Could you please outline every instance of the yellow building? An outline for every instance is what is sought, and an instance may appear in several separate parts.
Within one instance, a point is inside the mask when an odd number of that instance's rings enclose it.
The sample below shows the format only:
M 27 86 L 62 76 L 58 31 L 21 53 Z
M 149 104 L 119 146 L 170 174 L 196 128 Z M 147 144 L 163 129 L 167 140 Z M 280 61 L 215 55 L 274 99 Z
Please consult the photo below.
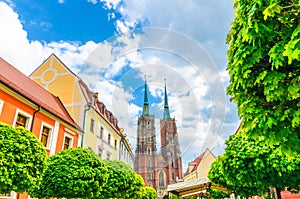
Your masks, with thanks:
M 59 97 L 71 116 L 80 126 L 84 132 L 78 145 L 86 148 L 90 148 L 103 159 L 120 159 L 120 147 L 122 140 L 126 139 L 126 135 L 122 133 L 121 128 L 119 128 L 117 119 L 98 98 L 98 92 L 92 92 L 84 82 L 74 73 L 55 55 L 51 54 L 30 76 L 30 78 L 49 91 L 53 94 Z M 132 149 L 125 148 L 132 154 Z
M 206 149 L 203 153 L 194 160 L 188 164 L 188 168 L 184 174 L 183 181 L 170 185 L 169 184 L 167 189 L 168 193 L 170 193 L 174 194 L 183 198 L 191 198 L 189 197 L 201 198 L 204 196 L 208 197 L 210 195 L 207 191 L 211 188 L 219 190 L 226 191 L 226 190 L 211 183 L 207 177 L 208 173 L 209 170 L 212 163 L 216 158 L 213 154 L 209 149 Z
M 184 174 L 183 180 L 186 181 L 188 181 L 203 178 L 207 178 L 208 172 L 212 163 L 216 158 L 211 151 L 207 148 L 204 152 L 193 161 L 188 164 L 188 166 L 187 170 Z

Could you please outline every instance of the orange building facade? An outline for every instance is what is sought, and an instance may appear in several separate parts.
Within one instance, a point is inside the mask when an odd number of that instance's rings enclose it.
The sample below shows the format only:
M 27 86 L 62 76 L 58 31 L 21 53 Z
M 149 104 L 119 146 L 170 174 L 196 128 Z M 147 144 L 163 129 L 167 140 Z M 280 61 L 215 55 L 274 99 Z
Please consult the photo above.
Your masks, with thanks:
M 56 97 L 33 81 L 4 60 L 0 57 L 0 121 L 12 125 L 13 127 L 22 126 L 35 134 L 37 138 L 41 141 L 46 148 L 49 156 L 68 148 L 78 147 L 78 139 L 81 132 L 80 128 L 78 126 L 70 116 L 58 97 Z M 30 197 L 26 194 L 20 194 L 13 193 L 6 195 L 6 198 L 12 198 L 29 199 Z

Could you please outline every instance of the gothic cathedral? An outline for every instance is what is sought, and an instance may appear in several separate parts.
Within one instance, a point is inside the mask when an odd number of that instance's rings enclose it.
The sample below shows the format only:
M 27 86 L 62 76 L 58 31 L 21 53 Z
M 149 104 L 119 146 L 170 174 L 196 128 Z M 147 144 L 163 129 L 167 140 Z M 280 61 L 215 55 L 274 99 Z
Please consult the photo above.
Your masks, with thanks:
M 177 179 L 182 179 L 182 168 L 181 155 L 175 119 L 170 117 L 167 94 L 166 84 L 165 83 L 164 104 L 164 113 L 163 117 L 160 121 L 160 130 L 161 146 L 159 151 L 157 151 L 156 142 L 155 117 L 149 113 L 149 105 L 147 91 L 147 82 L 145 82 L 144 98 L 144 102 L 142 115 L 138 118 L 137 129 L 137 141 L 135 153 L 135 171 L 142 176 L 145 182 L 145 185 L 153 187 L 157 190 L 158 198 L 165 198 L 167 195 L 167 186 L 176 182 Z

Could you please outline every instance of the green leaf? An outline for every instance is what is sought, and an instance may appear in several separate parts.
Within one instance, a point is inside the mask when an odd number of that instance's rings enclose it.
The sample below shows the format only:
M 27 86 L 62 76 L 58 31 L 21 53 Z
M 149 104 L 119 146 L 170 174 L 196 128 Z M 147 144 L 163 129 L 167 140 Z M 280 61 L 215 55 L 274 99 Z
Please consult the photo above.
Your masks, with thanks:
M 281 7 L 276 3 L 274 3 L 269 6 L 263 11 L 264 19 L 265 20 L 269 17 L 274 17 L 276 13 L 280 13 L 281 11 Z

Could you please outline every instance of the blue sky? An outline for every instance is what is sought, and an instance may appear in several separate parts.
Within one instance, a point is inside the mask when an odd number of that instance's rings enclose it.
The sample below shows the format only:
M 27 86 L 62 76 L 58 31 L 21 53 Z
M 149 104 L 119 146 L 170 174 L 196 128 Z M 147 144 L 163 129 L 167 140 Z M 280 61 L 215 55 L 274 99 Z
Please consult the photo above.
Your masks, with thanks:
M 208 146 L 216 156 L 224 152 L 224 140 L 236 131 L 239 121 L 235 104 L 230 102 L 225 90 L 229 82 L 229 78 L 226 69 L 227 62 L 225 41 L 233 16 L 232 1 L 228 0 L 192 0 L 188 1 L 176 0 L 168 1 L 154 0 L 150 1 L 142 0 L 47 0 L 43 1 L 23 0 L 0 0 L 0 56 L 16 67 L 27 76 L 46 59 L 51 53 L 55 53 L 63 62 L 83 79 L 95 91 L 99 92 L 99 97 L 118 118 L 120 126 L 124 128 L 134 149 L 136 140 L 136 121 L 142 110 L 144 78 L 146 73 L 149 89 L 150 113 L 155 115 L 158 119 L 162 117 L 163 107 L 163 93 L 164 81 L 166 77 L 171 117 L 176 117 L 184 167 L 197 156 L 201 154 Z M 155 127 L 159 131 L 159 119 Z
M 110 37 L 116 33 L 114 24 L 116 20 L 112 19 L 108 20 L 109 11 L 101 8 L 103 5 L 99 3 L 95 4 L 90 3 L 85 0 L 81 0 L 60 2 L 53 0 L 36 1 L 24 0 L 14 1 L 14 10 L 19 14 L 19 18 L 28 34 L 28 40 L 36 40 L 48 42 L 64 40 L 65 41 L 80 41 L 81 43 L 85 43 L 91 40 L 96 42 L 100 42 Z

